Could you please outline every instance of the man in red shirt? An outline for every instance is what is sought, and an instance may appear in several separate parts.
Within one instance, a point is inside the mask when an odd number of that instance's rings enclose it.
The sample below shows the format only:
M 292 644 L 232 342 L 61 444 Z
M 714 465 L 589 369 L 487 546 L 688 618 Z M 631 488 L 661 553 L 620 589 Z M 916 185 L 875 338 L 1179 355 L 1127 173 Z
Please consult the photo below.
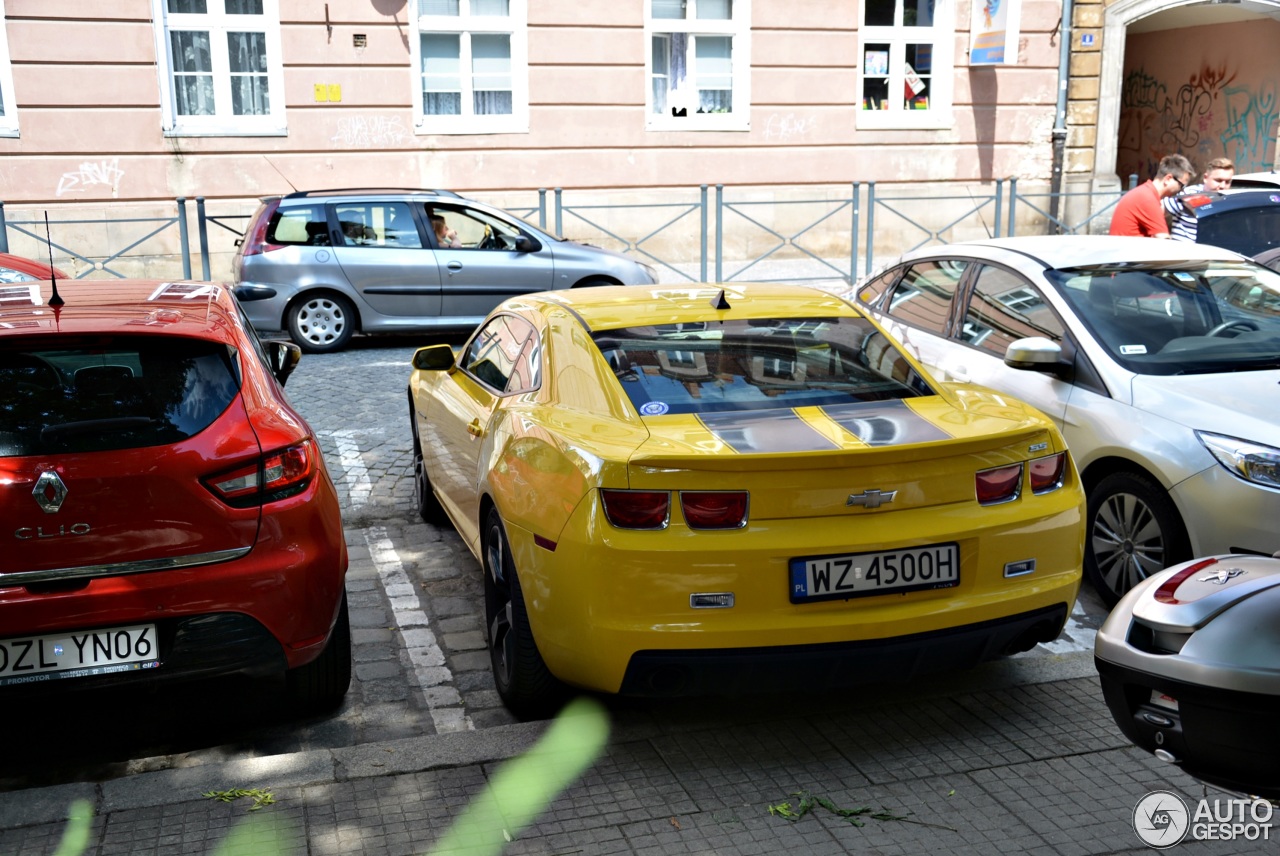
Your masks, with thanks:
M 1161 200 L 1176 195 L 1192 180 L 1194 171 L 1188 159 L 1179 153 L 1162 157 L 1154 178 L 1127 192 L 1115 206 L 1109 230 L 1110 235 L 1170 238 L 1169 230 Z

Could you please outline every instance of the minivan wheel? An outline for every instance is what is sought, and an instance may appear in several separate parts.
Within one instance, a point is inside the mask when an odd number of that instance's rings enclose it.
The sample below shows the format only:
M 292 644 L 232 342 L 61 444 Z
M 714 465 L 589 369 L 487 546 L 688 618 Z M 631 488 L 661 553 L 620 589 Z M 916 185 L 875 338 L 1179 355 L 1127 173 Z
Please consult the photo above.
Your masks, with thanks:
M 489 509 L 483 534 L 483 568 L 485 575 L 485 601 L 486 629 L 495 684 L 502 701 L 511 712 L 523 720 L 546 718 L 555 714 L 565 699 L 563 686 L 549 671 L 538 650 L 530 628 L 522 590 L 501 519 L 496 509 Z
M 286 312 L 286 322 L 291 338 L 305 351 L 311 353 L 323 353 L 337 351 L 344 347 L 355 332 L 356 321 L 354 308 L 348 299 L 335 294 L 316 294 L 302 297 L 291 305 Z
M 1089 492 L 1085 559 L 1084 572 L 1106 605 L 1112 606 L 1134 586 L 1154 573 L 1191 558 L 1189 540 L 1177 510 L 1169 496 L 1160 486 L 1144 475 L 1121 472 L 1106 476 Z

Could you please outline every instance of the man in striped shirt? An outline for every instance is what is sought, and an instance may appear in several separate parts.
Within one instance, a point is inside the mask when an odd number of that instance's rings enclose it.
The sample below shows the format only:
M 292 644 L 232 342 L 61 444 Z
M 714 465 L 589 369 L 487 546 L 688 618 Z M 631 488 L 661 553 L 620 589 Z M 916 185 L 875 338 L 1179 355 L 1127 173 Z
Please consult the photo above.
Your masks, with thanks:
M 1197 241 L 1197 219 L 1184 203 L 1183 199 L 1188 195 L 1208 191 L 1220 191 L 1231 187 L 1235 169 L 1233 162 L 1229 158 L 1221 157 L 1209 161 L 1202 175 L 1202 183 L 1188 186 L 1177 196 L 1162 199 L 1162 203 L 1170 229 L 1171 238 L 1193 242 Z

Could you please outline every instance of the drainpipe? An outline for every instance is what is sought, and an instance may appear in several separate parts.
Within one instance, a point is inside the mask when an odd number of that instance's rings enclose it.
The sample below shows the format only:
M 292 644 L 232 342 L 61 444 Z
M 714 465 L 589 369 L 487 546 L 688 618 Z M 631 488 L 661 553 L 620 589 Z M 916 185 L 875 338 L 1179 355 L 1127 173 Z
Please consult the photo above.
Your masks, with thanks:
M 1071 24 L 1073 12 L 1072 0 L 1062 0 L 1062 18 L 1060 26 L 1060 42 L 1059 83 L 1054 127 L 1052 133 L 1052 162 L 1050 206 L 1050 216 L 1055 232 L 1061 232 L 1059 209 L 1063 184 L 1063 174 L 1067 133 L 1066 121 L 1071 37 Z

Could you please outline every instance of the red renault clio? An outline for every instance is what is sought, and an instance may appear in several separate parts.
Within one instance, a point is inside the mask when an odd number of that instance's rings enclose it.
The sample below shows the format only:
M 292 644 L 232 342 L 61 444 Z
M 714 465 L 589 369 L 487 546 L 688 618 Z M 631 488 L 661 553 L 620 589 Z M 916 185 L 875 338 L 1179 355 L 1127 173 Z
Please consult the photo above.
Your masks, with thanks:
M 287 401 L 281 387 L 300 356 L 294 344 L 258 341 L 229 291 L 214 283 L 129 281 L 43 282 L 0 286 L 0 505 L 7 544 L 0 552 L 0 698 L 47 684 L 66 688 L 240 674 L 259 676 L 285 673 L 291 699 L 300 709 L 319 710 L 340 704 L 350 682 L 351 654 L 344 581 L 348 561 L 336 493 L 311 428 Z

